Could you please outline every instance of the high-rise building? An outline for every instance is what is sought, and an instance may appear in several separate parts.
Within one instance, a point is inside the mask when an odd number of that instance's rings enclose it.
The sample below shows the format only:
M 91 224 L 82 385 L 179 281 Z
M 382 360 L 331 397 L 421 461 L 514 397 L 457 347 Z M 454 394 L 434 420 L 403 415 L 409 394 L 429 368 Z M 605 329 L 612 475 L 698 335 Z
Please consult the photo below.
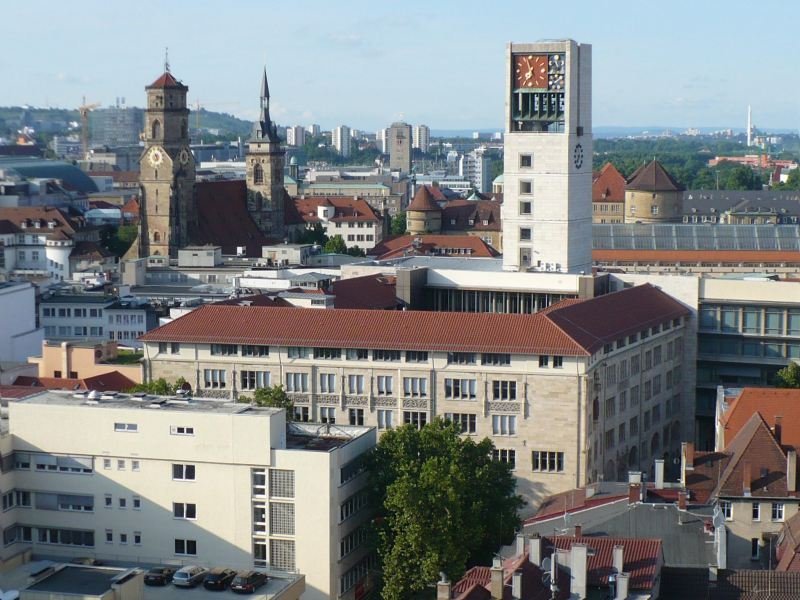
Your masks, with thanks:
M 292 146 L 298 147 L 302 147 L 305 143 L 305 139 L 306 129 L 301 126 L 294 126 L 290 127 L 287 127 L 286 131 L 287 139 L 287 145 Z
M 320 125 L 316 124 L 312 124 L 306 127 L 306 131 L 310 136 L 315 137 L 319 136 L 321 132 L 321 130 Z
M 384 154 L 388 154 L 389 150 L 388 146 L 389 136 L 389 128 L 383 128 L 378 130 L 376 134 L 376 144 L 380 152 Z
M 195 171 L 195 161 L 189 147 L 190 141 L 188 131 L 189 110 L 186 101 L 188 87 L 177 80 L 166 67 L 164 74 L 146 88 L 147 106 L 145 114 L 144 150 L 140 160 L 139 177 L 142 194 L 138 243 L 140 257 L 157 255 L 177 257 L 177 249 L 188 244 L 188 235 L 191 228 L 189 222 L 196 213 L 192 208 L 194 199 Z
M 390 170 L 398 170 L 402 173 L 410 173 L 411 169 L 411 157 L 412 129 L 410 125 L 404 122 L 394 122 L 389 129 L 389 140 Z
M 351 150 L 351 137 L 350 128 L 344 125 L 334 128 L 332 135 L 332 144 L 340 155 L 344 157 L 349 157 Z
M 422 153 L 427 153 L 429 149 L 430 137 L 430 128 L 426 125 L 418 125 L 413 127 L 413 148 L 418 148 Z
M 90 147 L 106 147 L 138 145 L 144 121 L 144 111 L 140 108 L 120 106 L 94 110 L 89 113 Z
M 281 139 L 278 135 L 276 126 L 271 120 L 269 110 L 270 98 L 266 70 L 263 71 L 260 96 L 260 117 L 254 128 L 254 132 L 248 143 L 246 163 L 247 204 L 248 210 L 261 231 L 269 235 L 282 235 L 284 224 L 284 200 L 286 193 L 284 186 L 284 172 L 285 150 L 281 148 Z
M 485 147 L 482 146 L 460 157 L 459 162 L 459 176 L 463 177 L 469 180 L 477 191 L 483 193 L 487 193 L 491 191 L 491 161 L 485 152 Z
M 591 270 L 591 193 L 592 171 L 591 85 L 591 46 L 570 40 L 508 45 L 506 60 L 506 112 L 505 116 L 503 229 L 504 233 L 504 268 L 508 270 L 530 269 L 579 273 Z

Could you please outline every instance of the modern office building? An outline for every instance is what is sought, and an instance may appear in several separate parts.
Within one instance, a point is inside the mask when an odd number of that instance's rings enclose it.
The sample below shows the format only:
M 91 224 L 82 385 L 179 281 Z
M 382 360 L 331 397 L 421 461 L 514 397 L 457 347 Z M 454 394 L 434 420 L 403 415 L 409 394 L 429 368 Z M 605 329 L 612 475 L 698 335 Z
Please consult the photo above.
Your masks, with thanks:
M 508 270 L 540 269 L 574 273 L 591 271 L 591 229 L 592 205 L 591 46 L 570 40 L 522 44 L 509 44 L 506 56 L 506 101 L 504 156 L 504 267 Z
M 430 141 L 430 128 L 426 125 L 420 125 L 413 126 L 413 148 L 419 149 L 422 153 L 428 153 Z
M 306 130 L 301 126 L 292 126 L 286 128 L 287 144 L 288 146 L 302 147 L 305 143 L 305 138 Z
M 137 145 L 144 126 L 144 112 L 141 108 L 121 106 L 117 106 L 93 110 L 89 114 L 90 142 L 91 147 L 109 147 Z
M 389 165 L 391 170 L 396 170 L 402 173 L 411 173 L 411 166 L 412 126 L 404 122 L 395 122 L 389 127 L 388 140 L 388 150 L 390 157 L 390 161 Z
M 332 144 L 338 153 L 343 157 L 349 157 L 351 152 L 351 139 L 350 128 L 344 125 L 342 125 L 335 128 L 332 133 Z
M 458 175 L 470 181 L 473 189 L 480 193 L 487 193 L 491 191 L 491 161 L 485 152 L 486 148 L 482 146 L 466 154 L 462 155 L 459 159 L 459 170 Z
M 693 390 L 694 381 L 683 378 L 685 345 L 693 344 L 684 334 L 689 310 L 659 290 L 646 285 L 586 301 L 569 301 L 533 315 L 513 315 L 408 311 L 325 310 L 244 306 L 206 306 L 144 335 L 145 379 L 186 377 L 197 394 L 229 399 L 249 395 L 259 387 L 283 384 L 294 402 L 297 420 L 375 426 L 380 430 L 407 423 L 420 427 L 438 415 L 459 423 L 465 434 L 494 440 L 498 459 L 513 463 L 520 493 L 535 507 L 543 496 L 604 478 L 612 479 L 631 470 L 651 469 L 653 459 L 674 456 L 684 435 L 691 435 L 694 408 L 682 400 Z
M 371 515 L 366 506 L 361 456 L 375 444 L 376 432 L 368 427 L 287 424 L 284 411 L 218 401 L 159 397 L 48 392 L 10 403 L 9 417 L 0 436 L 4 467 L 1 477 L 3 488 L 3 559 L 30 548 L 34 554 L 68 558 L 87 555 L 102 560 L 232 567 L 240 570 L 261 568 L 278 577 L 287 572 L 305 574 L 305 599 L 353 598 L 356 586 L 368 588 L 367 574 L 374 560 L 365 547 L 364 525 Z
M 389 154 L 389 128 L 383 128 L 378 130 L 376 134 L 376 144 L 380 152 L 384 154 Z

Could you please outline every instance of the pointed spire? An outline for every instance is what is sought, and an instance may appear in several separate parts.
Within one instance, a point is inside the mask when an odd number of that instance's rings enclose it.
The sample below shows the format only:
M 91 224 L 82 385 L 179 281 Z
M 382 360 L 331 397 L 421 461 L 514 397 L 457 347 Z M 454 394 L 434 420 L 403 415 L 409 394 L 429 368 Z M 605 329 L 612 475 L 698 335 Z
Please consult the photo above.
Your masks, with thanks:
M 280 139 L 277 133 L 277 126 L 272 123 L 269 112 L 269 98 L 270 98 L 267 78 L 266 67 L 264 67 L 262 76 L 260 102 L 260 112 L 259 121 L 256 125 L 254 135 L 255 139 L 264 139 L 272 142 L 279 143 Z
M 164 72 L 169 74 L 170 70 L 168 52 L 168 47 L 165 47 L 164 71 Z
M 265 100 L 269 100 L 270 96 L 269 91 L 267 77 L 266 67 L 264 67 L 261 86 L 261 96 L 262 102 Z

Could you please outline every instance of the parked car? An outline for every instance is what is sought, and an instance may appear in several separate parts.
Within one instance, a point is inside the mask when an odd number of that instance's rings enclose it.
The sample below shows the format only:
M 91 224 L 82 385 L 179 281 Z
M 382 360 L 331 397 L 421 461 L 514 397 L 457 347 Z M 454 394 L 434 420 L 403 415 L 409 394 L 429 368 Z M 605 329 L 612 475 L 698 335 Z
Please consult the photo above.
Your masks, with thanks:
M 236 571 L 228 568 L 214 568 L 207 572 L 204 579 L 203 584 L 206 589 L 213 590 L 223 590 L 228 587 L 236 576 Z
M 251 593 L 266 583 L 268 578 L 265 573 L 257 571 L 246 571 L 244 572 L 239 572 L 233 580 L 230 587 L 231 590 L 238 593 Z
M 147 571 L 144 577 L 144 582 L 146 585 L 157 586 L 164 586 L 171 582 L 175 573 L 176 569 L 173 567 L 160 566 L 162 567 L 153 567 Z
M 194 587 L 202 582 L 208 570 L 198 566 L 190 565 L 181 568 L 173 575 L 173 585 L 181 587 Z

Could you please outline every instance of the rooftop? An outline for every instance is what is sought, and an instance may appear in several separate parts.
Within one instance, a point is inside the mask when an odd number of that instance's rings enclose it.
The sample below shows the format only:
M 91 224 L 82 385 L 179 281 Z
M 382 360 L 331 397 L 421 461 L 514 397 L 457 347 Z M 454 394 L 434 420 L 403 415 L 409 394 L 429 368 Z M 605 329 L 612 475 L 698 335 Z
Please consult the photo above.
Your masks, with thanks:
M 26 588 L 32 591 L 81 596 L 104 596 L 111 588 L 112 584 L 127 578 L 135 572 L 135 570 L 104 567 L 93 567 L 66 565 L 47 576 Z

